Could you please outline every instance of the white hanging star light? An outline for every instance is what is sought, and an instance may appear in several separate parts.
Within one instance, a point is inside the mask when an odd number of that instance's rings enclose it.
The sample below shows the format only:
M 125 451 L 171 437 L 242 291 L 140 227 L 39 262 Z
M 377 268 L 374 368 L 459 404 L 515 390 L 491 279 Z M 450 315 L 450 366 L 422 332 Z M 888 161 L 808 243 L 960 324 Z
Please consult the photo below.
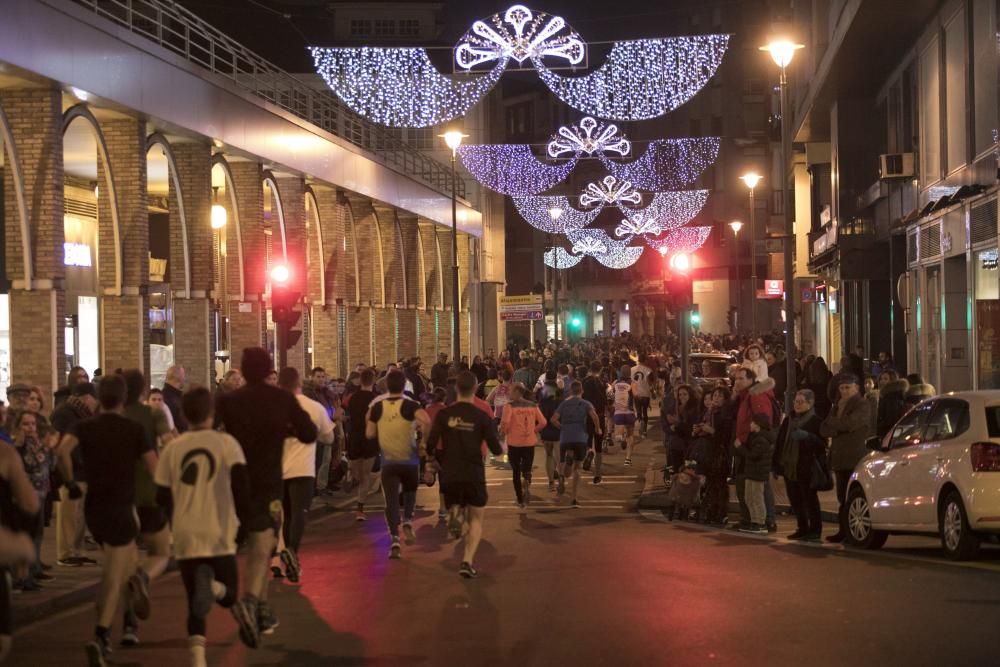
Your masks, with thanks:
M 577 265 L 583 260 L 582 256 L 573 255 L 569 253 L 562 247 L 556 247 L 554 250 L 550 249 L 543 254 L 543 261 L 547 266 L 558 269 L 569 268 Z
M 643 120 L 660 116 L 682 105 L 701 89 L 720 65 L 729 43 L 729 35 L 719 34 L 615 42 L 604 64 L 585 76 L 565 77 L 556 74 L 546 67 L 541 58 L 533 57 L 532 61 L 544 83 L 565 103 L 583 112 L 601 118 L 624 121 Z
M 671 254 L 680 252 L 692 253 L 699 249 L 708 239 L 712 230 L 712 226 L 698 226 L 694 227 L 684 227 L 667 232 L 662 238 L 645 238 L 648 246 L 664 254 Z
M 416 128 L 433 126 L 463 116 L 496 84 L 506 67 L 506 58 L 500 58 L 489 72 L 462 81 L 440 73 L 431 62 L 424 48 L 331 48 L 311 47 L 315 68 L 332 90 L 350 109 L 367 119 L 386 126 Z
M 537 229 L 550 233 L 564 233 L 568 230 L 582 228 L 590 224 L 597 216 L 601 212 L 600 208 L 589 211 L 579 211 L 571 206 L 568 198 L 560 195 L 548 196 L 537 196 L 516 197 L 512 198 L 516 208 L 524 220 Z M 559 212 L 559 216 L 553 217 L 552 212 L 556 208 Z
M 575 31 L 568 27 L 563 18 L 533 11 L 522 5 L 513 5 L 502 14 L 496 13 L 486 21 L 478 20 L 460 40 L 455 51 L 456 64 L 463 69 L 468 70 L 488 62 L 513 60 L 520 64 L 530 59 L 556 58 L 567 61 L 569 65 L 578 66 L 586 57 L 586 46 Z
M 654 191 L 680 190 L 689 186 L 719 157 L 720 140 L 717 136 L 700 138 L 667 139 L 651 141 L 642 157 L 630 162 L 615 162 L 603 154 L 599 156 L 609 173 L 622 180 L 628 181 L 641 190 Z
M 658 192 L 654 194 L 648 206 L 641 209 L 634 209 L 622 208 L 623 213 L 634 224 L 641 220 L 647 223 L 653 222 L 660 227 L 660 231 L 675 229 L 688 223 L 701 212 L 707 202 L 710 190 L 692 190 L 690 191 L 680 191 Z M 659 234 L 659 232 L 643 232 L 646 233 Z
M 484 186 L 499 193 L 517 197 L 537 194 L 551 188 L 566 178 L 577 162 L 576 156 L 559 165 L 550 165 L 542 162 L 536 158 L 527 144 L 504 144 L 494 145 L 473 144 L 461 146 L 458 151 L 464 167 Z
M 606 205 L 616 205 L 627 203 L 637 206 L 641 204 L 642 200 L 641 194 L 635 190 L 629 181 L 621 181 L 613 176 L 609 175 L 597 182 L 592 182 L 587 185 L 585 190 L 580 196 L 580 205 L 586 207 L 597 206 L 602 207 Z
M 614 152 L 622 156 L 628 155 L 631 150 L 631 143 L 625 138 L 619 135 L 619 129 L 616 125 L 600 122 L 591 117 L 587 116 L 582 119 L 578 125 L 560 127 L 556 134 L 548 144 L 547 149 L 549 156 L 555 158 L 567 153 L 576 154 L 583 153 L 590 155 L 597 153 Z

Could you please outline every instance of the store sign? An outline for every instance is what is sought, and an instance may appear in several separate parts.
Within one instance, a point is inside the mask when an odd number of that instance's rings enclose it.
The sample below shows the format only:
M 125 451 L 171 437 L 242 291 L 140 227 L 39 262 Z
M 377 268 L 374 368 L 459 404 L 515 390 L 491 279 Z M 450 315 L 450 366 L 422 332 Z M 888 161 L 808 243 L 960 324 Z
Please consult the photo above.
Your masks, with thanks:
M 92 263 L 91 250 L 89 245 L 80 243 L 64 242 L 64 266 L 87 267 L 91 267 Z
M 507 296 L 500 297 L 500 321 L 530 321 L 543 319 L 543 296 L 536 294 L 529 295 Z
M 998 251 L 995 249 L 980 252 L 979 254 L 982 270 L 996 270 L 998 266 Z
M 775 296 L 780 297 L 784 294 L 783 284 L 783 280 L 765 280 L 765 293 L 769 296 Z

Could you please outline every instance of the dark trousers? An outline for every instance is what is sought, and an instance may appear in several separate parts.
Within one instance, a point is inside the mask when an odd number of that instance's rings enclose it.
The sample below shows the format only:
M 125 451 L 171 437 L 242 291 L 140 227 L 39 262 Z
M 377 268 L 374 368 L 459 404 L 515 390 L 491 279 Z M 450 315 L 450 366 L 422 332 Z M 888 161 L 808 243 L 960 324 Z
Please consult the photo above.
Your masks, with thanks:
M 708 475 L 706 479 L 705 500 L 707 520 L 714 522 L 721 521 L 726 518 L 728 514 L 729 488 L 726 475 L 722 474 L 720 475 Z
M 650 403 L 650 397 L 636 397 L 634 402 L 637 416 L 637 421 L 641 423 L 644 433 L 648 426 L 648 420 L 649 422 L 648 414 Z
M 315 477 L 297 477 L 284 480 L 283 485 L 284 489 L 282 503 L 284 517 L 282 532 L 286 548 L 297 552 L 303 535 L 306 522 L 306 516 L 312 501 L 315 481 Z
M 199 566 L 206 565 L 212 569 L 215 580 L 223 584 L 227 588 L 224 597 L 217 602 L 224 608 L 231 607 L 237 599 L 238 587 L 238 577 L 237 564 L 235 555 L 206 558 L 181 559 L 177 561 L 185 588 L 189 606 L 187 622 L 188 636 L 201 635 L 206 636 L 206 625 L 205 618 L 195 615 L 191 609 L 191 605 L 195 591 L 196 571 Z
M 679 449 L 668 447 L 667 452 L 667 464 L 674 473 L 680 472 L 683 468 L 685 461 L 685 452 L 683 449 Z
M 838 502 L 838 533 L 842 533 L 846 532 L 847 520 L 847 508 L 846 504 L 848 484 L 853 471 L 849 470 L 843 471 L 835 469 L 834 474 L 836 489 L 836 495 Z
M 400 523 L 400 507 L 401 501 L 403 506 L 403 521 L 408 522 L 412 520 L 415 508 L 416 494 L 419 482 L 419 465 L 415 463 L 401 462 L 383 462 L 381 469 L 381 478 L 384 498 L 386 503 L 385 516 L 388 529 L 391 536 L 397 537 Z
M 807 483 L 803 483 L 786 479 L 786 487 L 790 502 L 795 510 L 797 521 L 798 531 L 818 534 L 822 533 L 822 519 L 818 492 Z
M 514 489 L 518 503 L 523 502 L 523 495 L 522 476 L 526 484 L 530 484 L 535 450 L 534 446 L 527 447 L 511 446 L 508 449 L 508 456 L 512 471 Z

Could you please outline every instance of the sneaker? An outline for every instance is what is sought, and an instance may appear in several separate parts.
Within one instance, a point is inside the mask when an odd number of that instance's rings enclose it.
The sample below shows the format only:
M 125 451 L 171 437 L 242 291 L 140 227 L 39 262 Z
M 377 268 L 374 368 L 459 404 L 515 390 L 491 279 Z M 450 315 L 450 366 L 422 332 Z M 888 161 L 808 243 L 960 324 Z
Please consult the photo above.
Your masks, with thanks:
M 272 575 L 274 579 L 283 579 L 285 575 L 281 568 L 276 565 L 272 565 L 270 569 L 271 569 Z
M 110 641 L 106 638 L 96 637 L 85 646 L 85 648 L 89 667 L 106 667 L 107 663 L 107 659 L 111 652 Z
M 777 524 L 772 522 L 773 523 L 767 523 L 765 527 L 766 527 L 766 532 L 769 533 L 776 533 L 777 531 Z
M 632 465 L 631 458 L 626 458 L 624 461 L 624 465 L 628 467 L 629 467 Z
M 459 575 L 464 578 L 469 579 L 475 578 L 478 576 L 478 572 L 470 563 L 466 562 L 462 562 L 459 571 Z
M 146 576 L 142 571 L 138 571 L 129 577 L 127 585 L 130 604 L 136 615 L 141 620 L 147 620 L 150 616 L 150 601 L 148 589 L 148 584 Z
M 729 526 L 729 530 L 738 531 L 743 531 L 750 528 L 751 524 L 741 521 L 740 522 L 733 524 Z
M 457 540 L 461 538 L 462 532 L 462 522 L 460 518 L 457 514 L 450 514 L 448 520 L 448 531 L 452 538 Z
M 194 574 L 194 590 L 191 598 L 190 609 L 193 614 L 198 617 L 203 618 L 207 617 L 214 605 L 215 601 L 215 596 L 212 590 L 212 584 L 214 580 L 214 574 L 212 569 L 208 565 L 202 564 L 197 567 Z
M 83 564 L 78 557 L 69 557 L 64 559 L 60 559 L 56 561 L 56 565 L 63 567 L 81 567 Z
M 388 558 L 396 560 L 401 558 L 401 548 L 400 541 L 398 537 L 393 537 Z
M 261 635 L 269 635 L 274 633 L 274 631 L 280 624 L 277 618 L 274 614 L 268 602 L 260 600 L 257 604 L 257 627 Z
M 238 625 L 240 638 L 243 643 L 250 648 L 258 648 L 260 640 L 257 618 L 257 602 L 255 598 L 248 596 L 243 600 L 236 602 L 231 608 L 231 612 Z
M 821 541 L 821 532 L 810 532 L 805 534 L 801 539 L 801 541 L 817 542 Z
M 119 643 L 124 648 L 139 646 L 140 641 L 137 634 L 137 627 L 133 626 L 125 626 L 123 629 L 123 633 Z
M 561 475 L 558 477 L 557 494 L 561 496 L 565 494 L 565 477 Z
M 416 540 L 416 536 L 411 523 L 409 522 L 405 522 L 402 527 L 403 534 L 404 540 L 406 544 L 411 545 L 415 544 Z
M 601 484 L 602 480 L 602 476 L 598 475 L 593 478 L 593 485 L 597 485 Z
M 299 583 L 301 569 L 299 561 L 296 553 L 290 549 L 285 549 L 280 553 L 280 558 L 285 567 L 285 575 L 291 583 Z
M 366 515 L 364 511 L 359 509 L 355 513 L 355 522 L 363 522 L 367 520 Z
M 751 534 L 759 534 L 763 531 L 766 535 L 766 528 L 758 524 L 751 523 L 746 525 L 741 525 L 738 529 L 739 532 Z

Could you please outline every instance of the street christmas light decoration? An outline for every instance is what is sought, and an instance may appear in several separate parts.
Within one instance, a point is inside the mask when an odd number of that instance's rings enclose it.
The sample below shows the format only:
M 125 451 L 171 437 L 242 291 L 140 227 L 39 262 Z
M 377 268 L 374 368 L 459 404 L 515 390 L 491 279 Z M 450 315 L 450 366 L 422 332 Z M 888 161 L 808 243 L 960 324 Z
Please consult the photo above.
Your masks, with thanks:
M 658 192 L 654 194 L 649 204 L 641 209 L 634 209 L 622 208 L 623 213 L 631 221 L 636 222 L 640 219 L 647 221 L 651 220 L 660 226 L 660 231 L 653 232 L 654 236 L 662 231 L 674 229 L 687 224 L 701 212 L 709 197 L 709 190 L 691 190 L 689 191 L 680 191 Z
M 456 64 L 462 69 L 469 70 L 483 64 L 495 61 L 506 63 L 511 59 L 520 64 L 528 60 L 543 59 L 548 57 L 566 61 L 571 66 L 581 65 L 586 55 L 586 45 L 575 31 L 568 27 L 563 18 L 533 11 L 522 5 L 513 5 L 502 14 L 494 14 L 485 21 L 481 20 L 474 22 L 470 30 L 461 38 L 455 51 Z
M 580 211 L 572 207 L 567 197 L 559 195 L 552 196 L 536 196 L 516 197 L 512 198 L 516 208 L 524 220 L 537 229 L 550 233 L 564 233 L 568 230 L 582 228 L 590 224 L 602 210 L 599 208 L 588 211 Z M 552 216 L 554 208 L 560 211 L 558 216 Z
M 566 178 L 578 161 L 576 156 L 559 165 L 552 165 L 542 162 L 533 154 L 528 144 L 502 144 L 496 145 L 472 144 L 459 147 L 458 154 L 462 160 L 463 166 L 484 186 L 497 192 L 515 197 L 522 197 L 537 194 L 551 188 Z
M 632 236 L 621 240 L 613 239 L 602 229 L 585 229 L 567 231 L 567 238 L 573 243 L 572 252 L 592 257 L 607 268 L 620 269 L 627 268 L 635 264 L 643 253 L 644 248 L 640 246 L 633 247 L 628 245 Z
M 623 219 L 615 229 L 615 235 L 620 238 L 641 235 L 657 236 L 663 232 L 663 226 L 652 216 L 642 212 L 627 218 Z
M 641 194 L 635 190 L 630 182 L 620 180 L 613 176 L 609 175 L 599 181 L 587 184 L 585 191 L 579 196 L 580 204 L 585 207 L 598 206 L 598 210 L 606 205 L 618 205 L 622 203 L 627 203 L 637 206 L 641 204 L 642 200 Z
M 664 255 L 674 253 L 693 253 L 701 247 L 708 239 L 712 230 L 712 226 L 697 226 L 695 227 L 684 227 L 667 232 L 662 238 L 645 238 L 648 246 Z
M 532 61 L 543 81 L 559 99 L 576 109 L 600 118 L 623 121 L 645 120 L 660 116 L 682 105 L 701 89 L 720 65 L 729 43 L 729 34 L 714 34 L 685 37 L 676 37 L 615 42 L 604 65 L 584 76 L 566 77 L 556 74 L 546 67 L 541 58 L 533 56 Z
M 331 48 L 311 47 L 315 68 L 337 96 L 352 110 L 367 119 L 386 126 L 414 128 L 433 126 L 464 116 L 497 82 L 506 67 L 506 58 L 500 58 L 490 72 L 460 81 L 441 73 L 431 62 L 424 48 Z
M 543 254 L 543 261 L 546 266 L 557 269 L 570 268 L 580 263 L 584 257 L 571 254 L 561 247 L 556 247 L 554 250 L 550 249 Z
M 667 139 L 651 141 L 642 156 L 631 162 L 615 162 L 603 154 L 598 156 L 611 174 L 622 180 L 631 182 L 636 188 L 655 192 L 673 190 L 681 190 L 691 185 L 718 157 L 720 142 L 718 137 Z
M 613 124 L 606 124 L 586 115 L 578 125 L 568 126 L 561 126 L 548 144 L 547 151 L 550 157 L 556 158 L 568 153 L 575 155 L 582 153 L 589 155 L 596 153 L 614 152 L 623 157 L 628 155 L 631 150 L 631 142 L 619 134 L 619 128 Z

